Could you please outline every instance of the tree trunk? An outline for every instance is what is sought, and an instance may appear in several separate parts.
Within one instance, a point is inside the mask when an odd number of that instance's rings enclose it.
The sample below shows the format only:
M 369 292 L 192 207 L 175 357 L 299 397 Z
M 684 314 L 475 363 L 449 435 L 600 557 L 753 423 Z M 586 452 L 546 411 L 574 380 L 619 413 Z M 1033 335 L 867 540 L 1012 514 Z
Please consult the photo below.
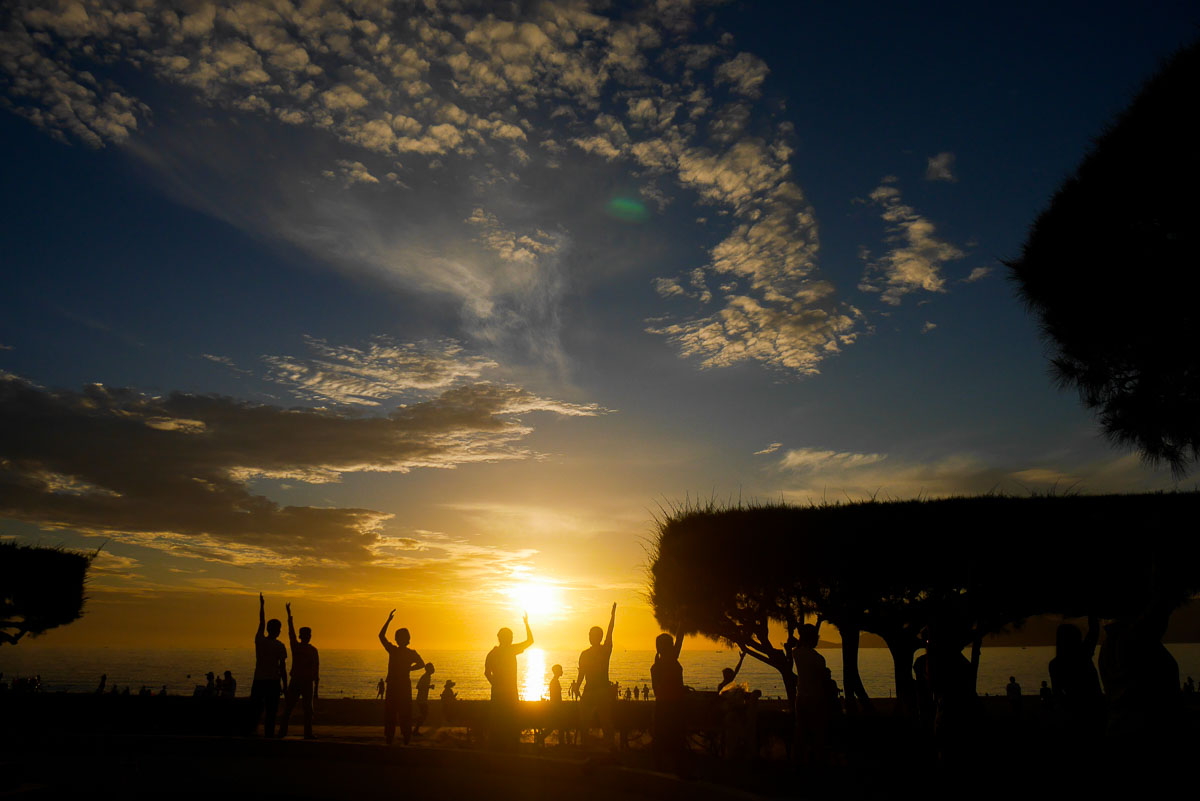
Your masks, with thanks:
M 847 714 L 856 714 L 860 703 L 865 712 L 875 712 L 863 685 L 859 671 L 858 662 L 858 656 L 860 637 L 860 630 L 856 627 L 848 627 L 844 630 L 840 630 L 842 641 L 843 673 L 843 688 Z

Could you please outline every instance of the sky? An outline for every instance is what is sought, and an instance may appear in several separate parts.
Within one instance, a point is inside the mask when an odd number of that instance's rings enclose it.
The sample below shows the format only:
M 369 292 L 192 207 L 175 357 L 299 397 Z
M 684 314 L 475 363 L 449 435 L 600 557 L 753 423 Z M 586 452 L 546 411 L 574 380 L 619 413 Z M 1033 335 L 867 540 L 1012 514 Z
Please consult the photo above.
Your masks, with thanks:
M 1017 299 L 1001 260 L 1017 256 L 1029 225 L 1111 119 L 1170 53 L 1196 36 L 1200 10 L 1192 3 L 912 4 L 729 2 L 332 2 L 64 2 L 8 3 L 0 13 L 0 209 L 0 537 L 96 551 L 85 618 L 36 641 L 55 646 L 228 647 L 246 643 L 261 590 L 274 617 L 288 599 L 325 648 L 367 648 L 392 607 L 421 648 L 485 648 L 527 608 L 539 644 L 580 648 L 617 601 L 619 648 L 650 648 L 657 629 L 644 592 L 656 517 L 698 500 L 834 501 L 994 492 L 1121 492 L 1194 487 L 1109 446 L 1073 394 L 1055 389 L 1036 324 Z M 1038 544 L 1017 532 L 996 553 L 1032 553 Z

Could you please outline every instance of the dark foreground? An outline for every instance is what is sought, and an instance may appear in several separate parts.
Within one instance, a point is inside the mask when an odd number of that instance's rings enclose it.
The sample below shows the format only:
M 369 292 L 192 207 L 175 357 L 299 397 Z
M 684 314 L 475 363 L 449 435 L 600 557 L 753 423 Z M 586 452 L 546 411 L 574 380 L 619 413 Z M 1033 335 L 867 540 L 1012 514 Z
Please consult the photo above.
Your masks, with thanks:
M 785 798 L 1008 798 L 1093 795 L 1103 798 L 1130 794 L 1175 797 L 1174 781 L 1193 787 L 1200 740 L 1194 723 L 1170 741 L 1116 743 L 1092 733 L 1070 733 L 1058 727 L 1032 702 L 1018 718 L 1004 703 L 988 703 L 979 726 L 956 749 L 955 762 L 940 761 L 921 734 L 881 704 L 878 713 L 842 720 L 834 746 L 821 764 L 795 768 L 787 758 L 787 715 L 782 709 L 762 709 L 757 753 L 730 755 L 702 727 L 692 732 L 690 753 L 678 776 L 655 772 L 647 723 L 652 703 L 629 708 L 624 746 L 612 754 L 596 741 L 584 747 L 560 745 L 529 730 L 515 751 L 496 754 L 485 749 L 479 731 L 432 717 L 429 728 L 409 746 L 384 746 L 372 701 L 321 701 L 315 741 L 265 739 L 248 735 L 241 700 L 128 698 L 57 694 L 34 695 L 0 704 L 0 798 L 226 798 L 369 799 L 412 795 L 419 799 L 554 799 L 558 801 L 628 798 L 686 799 Z M 464 707 L 462 725 L 487 706 Z

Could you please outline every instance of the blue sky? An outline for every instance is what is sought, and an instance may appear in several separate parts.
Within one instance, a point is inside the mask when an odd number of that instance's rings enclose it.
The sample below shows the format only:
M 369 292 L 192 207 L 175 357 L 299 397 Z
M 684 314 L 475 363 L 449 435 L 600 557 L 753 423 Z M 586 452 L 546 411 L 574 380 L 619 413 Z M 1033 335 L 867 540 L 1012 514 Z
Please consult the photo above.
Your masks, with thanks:
M 413 582 L 481 603 L 486 632 L 530 582 L 553 587 L 557 615 L 588 614 L 619 597 L 647 632 L 653 627 L 640 594 L 644 543 L 656 505 L 690 496 L 808 499 L 1074 488 L 1090 492 L 1173 488 L 1170 476 L 1107 446 L 1073 396 L 1053 389 L 1034 322 L 1019 305 L 999 260 L 1017 255 L 1028 226 L 1098 133 L 1167 55 L 1196 35 L 1193 4 L 917 5 L 686 2 L 473 4 L 468 2 L 185 4 L 176 11 L 98 0 L 11 6 L 0 34 L 3 276 L 0 340 L 10 434 L 1 515 L 11 536 L 81 546 L 110 541 L 97 570 L 94 632 L 107 631 L 106 604 L 163 605 L 265 589 L 302 594 L 316 603 L 390 607 L 398 583 Z

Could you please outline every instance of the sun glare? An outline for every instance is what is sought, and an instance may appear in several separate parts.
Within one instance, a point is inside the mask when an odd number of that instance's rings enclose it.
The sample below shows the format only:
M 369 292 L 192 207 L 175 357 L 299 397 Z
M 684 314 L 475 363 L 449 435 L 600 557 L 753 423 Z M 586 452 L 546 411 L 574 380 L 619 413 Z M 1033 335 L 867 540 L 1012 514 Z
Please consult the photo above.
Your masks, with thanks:
M 534 647 L 527 650 L 524 654 L 524 665 L 521 696 L 524 701 L 536 701 L 541 699 L 547 683 L 545 676 L 546 672 L 545 652 L 541 649 Z
M 548 619 L 557 615 L 561 602 L 557 588 L 553 585 L 544 582 L 534 581 L 526 581 L 512 586 L 507 593 L 520 610 L 529 614 L 531 621 Z

